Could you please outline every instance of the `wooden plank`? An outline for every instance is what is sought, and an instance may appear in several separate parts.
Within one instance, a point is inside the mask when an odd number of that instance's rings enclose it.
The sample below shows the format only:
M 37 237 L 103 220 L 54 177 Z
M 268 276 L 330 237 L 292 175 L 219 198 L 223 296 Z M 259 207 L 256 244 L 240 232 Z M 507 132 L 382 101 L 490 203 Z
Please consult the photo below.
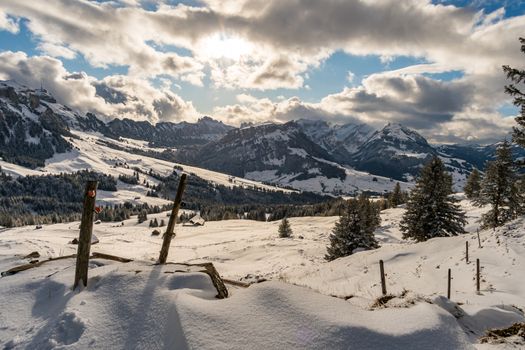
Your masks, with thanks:
M 132 262 L 133 260 L 134 259 L 125 258 L 117 256 L 107 254 L 103 253 L 93 252 L 91 256 L 91 258 L 96 258 L 110 260 L 116 261 L 124 263 Z
M 26 264 L 14 267 L 8 270 L 1 273 L 1 277 L 10 276 L 16 274 L 16 273 L 40 266 L 47 262 L 59 260 L 69 258 L 75 258 L 77 254 L 72 254 L 74 255 L 60 256 L 62 257 L 53 258 L 35 263 L 31 264 Z

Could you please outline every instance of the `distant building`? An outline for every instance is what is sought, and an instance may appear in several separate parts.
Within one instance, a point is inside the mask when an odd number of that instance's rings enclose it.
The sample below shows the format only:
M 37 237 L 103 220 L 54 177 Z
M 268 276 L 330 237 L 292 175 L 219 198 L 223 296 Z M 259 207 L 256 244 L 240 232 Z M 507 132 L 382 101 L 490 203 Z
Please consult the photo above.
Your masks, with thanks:
M 199 215 L 201 214 L 195 214 L 190 220 L 189 218 L 188 224 L 195 226 L 202 226 L 205 224 L 205 220 Z

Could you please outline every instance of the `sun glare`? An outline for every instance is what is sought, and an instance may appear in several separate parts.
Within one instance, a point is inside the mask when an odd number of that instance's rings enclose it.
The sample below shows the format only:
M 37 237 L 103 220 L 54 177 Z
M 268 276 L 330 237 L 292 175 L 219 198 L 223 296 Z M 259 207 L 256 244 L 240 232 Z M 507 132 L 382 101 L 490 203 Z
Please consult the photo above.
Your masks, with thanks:
M 201 44 L 201 52 L 206 56 L 217 59 L 224 58 L 234 60 L 239 60 L 244 55 L 248 54 L 251 50 L 251 45 L 243 39 L 238 37 L 233 37 L 222 34 L 216 34 L 203 40 Z

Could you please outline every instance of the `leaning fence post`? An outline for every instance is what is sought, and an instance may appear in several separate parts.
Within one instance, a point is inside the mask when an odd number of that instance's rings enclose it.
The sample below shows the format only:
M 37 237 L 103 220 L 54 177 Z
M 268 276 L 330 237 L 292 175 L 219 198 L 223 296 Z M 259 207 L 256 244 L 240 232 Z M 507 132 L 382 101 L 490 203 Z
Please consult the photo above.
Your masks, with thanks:
M 479 258 L 477 259 L 476 260 L 476 289 L 479 294 L 480 291 L 480 262 Z
M 81 220 L 76 263 L 74 286 L 73 288 L 77 287 L 80 280 L 82 280 L 84 286 L 87 286 L 88 272 L 88 267 L 92 235 L 94 211 L 96 197 L 96 193 L 98 182 L 96 181 L 88 181 L 85 188 L 82 217 Z
M 469 262 L 469 243 L 467 240 L 465 243 L 466 261 L 467 265 Z
M 447 293 L 447 297 L 450 301 L 451 293 L 451 270 L 449 267 L 448 272 L 448 276 Z
M 182 174 L 181 177 L 178 188 L 171 214 L 169 220 L 168 225 L 164 237 L 162 247 L 160 252 L 159 261 L 157 261 L 161 264 L 165 264 L 166 262 L 172 237 L 174 236 L 174 229 L 179 210 L 182 200 L 182 196 L 185 188 L 186 180 L 186 174 Z
M 381 282 L 382 290 L 382 295 L 386 295 L 387 294 L 385 277 L 384 268 L 384 264 L 383 260 L 381 260 L 379 261 L 380 267 Z

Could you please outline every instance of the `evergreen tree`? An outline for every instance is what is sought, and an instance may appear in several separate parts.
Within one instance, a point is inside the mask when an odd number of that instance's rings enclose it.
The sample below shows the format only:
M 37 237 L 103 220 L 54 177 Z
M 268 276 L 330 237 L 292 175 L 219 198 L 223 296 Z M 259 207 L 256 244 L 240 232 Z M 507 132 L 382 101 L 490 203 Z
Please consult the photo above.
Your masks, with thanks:
M 505 86 L 505 93 L 506 93 L 514 98 L 513 104 L 520 108 L 520 115 L 515 118 L 518 126 L 513 128 L 513 141 L 525 148 L 525 90 L 519 88 L 515 85 L 525 83 L 525 70 L 521 69 L 513 68 L 507 65 L 503 65 L 503 70 L 508 80 L 509 78 L 513 83 Z M 525 38 L 521 37 L 519 40 L 521 44 L 521 52 L 525 54 Z
M 369 233 L 372 234 L 379 225 L 380 225 L 381 221 L 379 207 L 369 200 L 369 199 L 363 192 L 358 199 L 359 205 L 361 212 L 361 216 L 363 219 L 364 226 L 364 230 Z
M 443 163 L 438 157 L 434 157 L 422 170 L 414 188 L 411 192 L 407 205 L 407 209 L 401 221 L 400 227 L 403 232 L 403 238 L 411 238 L 417 241 L 425 241 L 431 238 L 438 237 L 453 236 L 465 233 L 464 226 L 466 222 L 465 218 L 465 214 L 456 203 L 458 201 L 452 197 L 452 178 L 446 171 Z
M 291 227 L 287 218 L 283 218 L 280 224 L 278 229 L 279 237 L 282 238 L 287 238 L 291 237 L 292 233 L 293 233 Z
M 138 215 L 138 223 L 140 224 L 146 221 L 147 219 L 147 212 L 144 208 L 143 211 L 142 209 Z
M 347 207 L 340 219 L 336 224 L 330 236 L 330 244 L 327 248 L 327 253 L 324 258 L 329 261 L 352 254 L 354 250 L 359 248 L 367 250 L 377 248 L 378 244 L 375 238 L 374 233 L 375 227 L 371 226 L 370 222 L 377 222 L 377 219 L 370 219 L 366 217 L 366 213 L 370 211 L 363 208 L 361 201 L 352 199 L 348 201 Z
M 390 194 L 389 198 L 389 202 L 391 207 L 396 207 L 399 205 L 404 203 L 404 196 L 401 190 L 401 188 L 399 182 L 397 182 L 392 193 Z
M 478 199 L 480 195 L 481 185 L 481 179 L 479 171 L 476 169 L 474 169 L 469 176 L 464 187 L 464 191 L 467 198 L 471 200 L 476 200 Z
M 517 217 L 522 211 L 522 204 L 523 200 L 518 190 L 518 184 L 516 180 L 515 169 L 515 165 L 513 161 L 509 143 L 506 141 L 498 147 L 496 154 L 496 160 L 489 162 L 485 171 L 485 175 L 482 183 L 479 200 L 479 204 L 486 205 L 490 205 L 491 209 L 486 213 L 482 215 L 482 227 L 488 227 L 495 228 Z

